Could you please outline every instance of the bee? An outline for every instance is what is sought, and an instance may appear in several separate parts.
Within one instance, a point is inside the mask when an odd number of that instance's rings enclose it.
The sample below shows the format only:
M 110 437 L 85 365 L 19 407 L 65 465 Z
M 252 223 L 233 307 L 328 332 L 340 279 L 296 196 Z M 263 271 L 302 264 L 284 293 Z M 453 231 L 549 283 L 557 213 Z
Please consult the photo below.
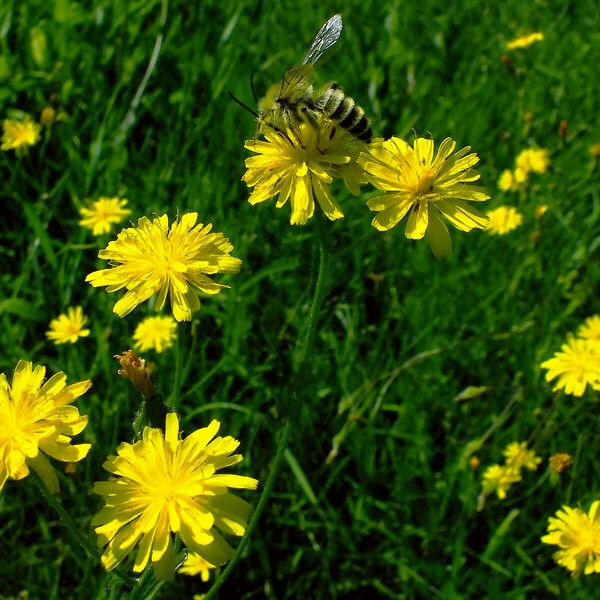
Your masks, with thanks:
M 266 126 L 280 131 L 306 121 L 316 127 L 316 117 L 319 113 L 323 114 L 353 135 L 366 142 L 370 141 L 372 135 L 370 125 L 363 109 L 334 82 L 329 84 L 316 94 L 314 90 L 314 66 L 322 59 L 326 52 L 336 44 L 340 37 L 343 25 L 341 15 L 336 14 L 322 26 L 313 41 L 301 64 L 288 69 L 284 75 L 282 81 L 270 87 L 265 96 L 259 103 L 258 132 Z

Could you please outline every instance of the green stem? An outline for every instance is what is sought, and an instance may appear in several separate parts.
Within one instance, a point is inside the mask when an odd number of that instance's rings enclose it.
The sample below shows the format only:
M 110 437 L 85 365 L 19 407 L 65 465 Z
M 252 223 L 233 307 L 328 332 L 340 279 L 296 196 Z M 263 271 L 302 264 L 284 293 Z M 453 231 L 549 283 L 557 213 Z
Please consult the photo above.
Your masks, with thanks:
M 319 269 L 309 312 L 303 334 L 297 369 L 293 379 L 287 416 L 282 427 L 275 456 L 271 464 L 270 471 L 243 537 L 238 545 L 234 556 L 204 596 L 203 600 L 212 600 L 240 561 L 244 551 L 248 545 L 262 513 L 267 504 L 275 483 L 292 431 L 298 431 L 297 423 L 301 408 L 300 391 L 306 378 L 306 373 L 309 362 L 310 351 L 314 342 L 319 311 L 325 290 L 329 258 L 329 253 L 323 219 L 319 213 L 317 219 L 319 238 Z
M 173 389 L 166 402 L 167 407 L 171 411 L 175 411 L 180 400 L 183 375 L 183 351 L 185 331 L 184 330 L 186 326 L 185 323 L 180 323 L 177 328 L 177 341 L 175 366 L 175 370 L 173 382 Z
M 37 475 L 33 475 L 33 480 L 44 499 L 55 511 L 59 516 L 62 523 L 71 535 L 87 553 L 92 558 L 100 564 L 101 552 L 90 541 L 87 536 L 83 535 L 75 522 L 65 509 L 57 496 L 51 493 Z M 129 585 L 136 585 L 137 579 L 128 576 L 116 569 L 111 572 L 120 579 Z

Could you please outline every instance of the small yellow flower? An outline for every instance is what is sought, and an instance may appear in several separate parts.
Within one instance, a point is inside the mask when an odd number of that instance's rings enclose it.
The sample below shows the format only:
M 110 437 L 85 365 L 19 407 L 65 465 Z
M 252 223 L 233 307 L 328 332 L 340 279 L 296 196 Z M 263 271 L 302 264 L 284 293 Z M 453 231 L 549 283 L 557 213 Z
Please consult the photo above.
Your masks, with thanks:
M 3 122 L 3 130 L 1 150 L 7 150 L 14 149 L 18 155 L 23 154 L 27 147 L 36 144 L 40 139 L 40 134 L 42 127 L 40 124 L 33 122 L 30 116 L 26 116 L 21 119 L 5 119 Z
M 516 169 L 521 169 L 526 174 L 530 172 L 543 173 L 547 170 L 550 162 L 548 152 L 546 149 L 533 148 L 524 150 L 516 157 Z
M 176 333 L 177 323 L 171 316 L 157 316 L 144 319 L 136 328 L 133 337 L 135 341 L 134 348 L 139 351 L 144 352 L 150 349 L 154 349 L 158 353 L 172 346 L 173 342 L 176 338 Z
M 33 367 L 31 362 L 19 361 L 15 369 L 10 386 L 4 374 L 0 374 L 0 492 L 8 478 L 19 480 L 27 476 L 31 466 L 52 493 L 59 492 L 59 481 L 46 455 L 63 462 L 77 462 L 86 456 L 90 448 L 90 444 L 71 445 L 71 437 L 83 431 L 89 419 L 79 414 L 78 408 L 70 405 L 91 387 L 91 381 L 87 380 L 66 386 L 66 375 L 60 371 L 42 385 L 46 370 L 43 366 Z
M 117 372 L 120 375 L 129 379 L 136 389 L 146 398 L 151 398 L 155 395 L 156 391 L 151 379 L 151 368 L 146 363 L 145 359 L 139 358 L 132 350 L 128 350 L 119 355 L 113 356 L 119 363 L 121 367 Z
M 101 197 L 97 200 L 89 203 L 89 206 L 80 208 L 80 214 L 83 218 L 78 222 L 82 226 L 92 230 L 93 235 L 101 235 L 110 232 L 113 224 L 120 223 L 126 217 L 131 214 L 131 210 L 125 208 L 128 200 L 117 197 Z
M 291 213 L 290 223 L 304 225 L 314 214 L 316 200 L 324 214 L 332 221 L 344 217 L 343 212 L 331 193 L 330 185 L 336 177 L 343 179 L 351 192 L 356 195 L 363 180 L 363 173 L 356 163 L 360 151 L 366 147 L 364 143 L 325 117 L 320 115 L 316 124 L 301 122 L 293 129 L 287 129 L 285 133 L 272 129 L 266 129 L 263 133 L 265 140 L 254 140 L 245 142 L 245 148 L 258 154 L 246 159 L 245 164 L 247 169 L 242 179 L 249 187 L 254 188 L 248 200 L 253 205 L 278 196 L 276 207 L 281 208 L 290 199 Z
M 489 221 L 487 225 L 487 231 L 492 235 L 504 235 L 517 228 L 522 222 L 523 218 L 521 213 L 514 207 L 502 206 L 488 212 Z
M 600 156 L 600 143 L 599 143 L 592 145 L 589 149 L 589 153 L 592 157 L 596 157 Z
M 578 577 L 582 572 L 585 574 L 600 573 L 600 501 L 595 501 L 587 514 L 580 509 L 564 506 L 556 513 L 556 517 L 550 517 L 548 521 L 548 533 L 540 539 L 544 543 L 559 546 L 560 550 L 554 554 L 554 558 L 557 563 L 571 571 L 573 577 Z
M 500 190 L 505 191 L 511 191 L 515 189 L 515 183 L 516 185 L 515 179 L 511 170 L 505 169 L 502 173 L 498 181 L 498 186 Z
M 510 41 L 506 45 L 506 49 L 510 50 L 519 48 L 523 48 L 527 47 L 536 42 L 544 40 L 544 34 L 540 32 L 534 32 L 529 34 L 516 38 Z
M 600 344 L 600 315 L 594 315 L 587 318 L 584 322 L 580 327 L 578 331 L 578 336 L 589 341 Z M 598 351 L 600 352 L 600 347 Z
M 189 552 L 186 559 L 183 564 L 178 570 L 177 573 L 193 576 L 200 575 L 203 582 L 208 582 L 210 575 L 210 570 L 216 568 L 216 567 L 197 554 L 192 552 Z
M 166 415 L 165 433 L 155 428 L 144 427 L 142 439 L 134 444 L 122 443 L 117 449 L 117 456 L 110 456 L 103 465 L 114 477 L 94 485 L 93 491 L 104 497 L 105 507 L 92 519 L 100 546 L 107 546 L 101 559 L 104 567 L 110 571 L 138 546 L 133 572 L 140 574 L 151 560 L 158 579 L 171 580 L 177 566 L 176 555 L 171 533 L 176 534 L 186 547 L 213 565 L 220 566 L 233 557 L 233 549 L 218 530 L 237 536 L 244 534 L 251 505 L 229 492 L 229 488 L 256 490 L 257 480 L 246 476 L 215 473 L 220 469 L 234 465 L 242 460 L 241 454 L 232 454 L 240 443 L 232 437 L 215 437 L 221 425 L 215 419 L 206 427 L 195 431 L 184 439 L 180 439 L 178 417 L 174 412 Z
M 527 442 L 513 442 L 508 445 L 504 451 L 505 461 L 506 466 L 518 470 L 522 468 L 525 468 L 531 471 L 535 471 L 540 463 L 542 459 L 536 455 L 535 451 L 527 449 Z
M 111 261 L 112 267 L 88 274 L 85 280 L 95 287 L 106 286 L 109 293 L 126 288 L 127 292 L 115 305 L 112 311 L 122 318 L 130 313 L 134 308 L 158 293 L 155 308 L 161 311 L 169 295 L 174 318 L 178 321 L 190 321 L 193 312 L 200 308 L 199 294 L 217 295 L 226 285 L 216 283 L 208 276 L 222 272 L 227 273 L 237 272 L 241 265 L 240 259 L 231 256 L 232 244 L 220 233 L 210 233 L 212 225 L 196 224 L 198 215 L 194 212 L 185 214 L 170 226 L 166 214 L 151 221 L 145 217 L 139 218 L 137 226 L 124 229 L 98 254 L 99 258 Z
M 548 370 L 545 377 L 547 382 L 559 376 L 559 378 L 552 391 L 564 388 L 565 393 L 577 396 L 582 396 L 588 384 L 595 389 L 600 389 L 600 353 L 594 343 L 589 340 L 575 338 L 569 335 L 566 344 L 562 345 L 561 352 L 555 353 L 554 357 L 542 363 L 541 367 Z
M 549 206 L 544 204 L 541 204 L 536 207 L 534 212 L 535 220 L 539 220 L 545 215 L 549 208 Z
M 55 109 L 51 106 L 47 106 L 40 112 L 40 123 L 42 126 L 49 127 L 57 120 L 57 115 Z
M 557 453 L 550 456 L 549 461 L 549 467 L 552 473 L 560 474 L 564 471 L 572 464 L 573 460 L 571 455 L 567 453 Z
M 83 329 L 89 319 L 83 315 L 81 306 L 69 307 L 66 314 L 61 314 L 50 322 L 50 329 L 46 332 L 46 336 L 56 344 L 70 343 L 74 343 L 81 337 L 87 337 L 90 333 L 90 329 Z
M 511 467 L 496 464 L 488 467 L 483 474 L 483 490 L 486 494 L 495 493 L 497 494 L 498 499 L 502 500 L 506 498 L 508 489 L 515 483 L 522 479 L 519 470 Z
M 461 231 L 469 231 L 474 228 L 485 229 L 488 218 L 470 206 L 466 201 L 483 201 L 490 198 L 480 186 L 471 184 L 481 176 L 472 168 L 480 161 L 475 153 L 469 153 L 471 147 L 466 147 L 453 154 L 456 144 L 451 138 L 444 138 L 434 156 L 434 141 L 417 137 L 412 147 L 400 138 L 394 137 L 388 140 L 374 140 L 370 145 L 367 152 L 360 155 L 358 162 L 364 168 L 367 181 L 385 193 L 369 200 L 366 205 L 377 213 L 371 224 L 380 231 L 387 231 L 396 225 L 408 214 L 405 236 L 410 239 L 426 239 L 437 258 L 448 256 L 452 251 L 451 240 L 444 219 Z

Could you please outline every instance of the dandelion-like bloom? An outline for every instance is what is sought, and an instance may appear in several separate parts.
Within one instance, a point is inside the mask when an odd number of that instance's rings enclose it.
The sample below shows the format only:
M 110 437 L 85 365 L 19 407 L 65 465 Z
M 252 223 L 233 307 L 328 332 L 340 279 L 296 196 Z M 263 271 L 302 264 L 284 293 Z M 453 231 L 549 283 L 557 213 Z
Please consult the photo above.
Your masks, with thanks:
M 544 34 L 540 32 L 534 32 L 529 34 L 519 37 L 510 41 L 506 44 L 506 48 L 509 50 L 520 48 L 525 48 L 536 42 L 544 40 Z
M 517 168 L 513 171 L 507 169 L 503 171 L 499 179 L 498 184 L 499 189 L 503 191 L 515 191 L 521 188 L 527 180 L 528 173 L 521 168 Z
M 533 148 L 524 150 L 516 157 L 516 170 L 520 169 L 526 174 L 530 172 L 543 173 L 547 170 L 550 161 L 547 149 L 537 149 Z
M 488 212 L 489 221 L 487 225 L 487 231 L 492 235 L 504 235 L 517 228 L 522 223 L 523 219 L 522 215 L 515 207 L 502 206 Z
M 49 329 L 45 335 L 56 344 L 70 343 L 74 343 L 81 337 L 87 337 L 91 330 L 84 328 L 89 318 L 83 315 L 82 307 L 78 306 L 76 307 L 69 307 L 66 314 L 61 314 L 50 322 Z
M 483 201 L 490 198 L 480 186 L 470 185 L 481 176 L 472 168 L 480 161 L 475 153 L 469 153 L 471 147 L 466 147 L 453 154 L 456 144 L 449 138 L 443 139 L 434 158 L 434 141 L 422 138 L 416 139 L 412 147 L 403 140 L 393 136 L 390 140 L 376 140 L 369 147 L 368 152 L 360 155 L 358 162 L 364 169 L 367 180 L 385 193 L 369 200 L 367 204 L 371 210 L 379 213 L 372 221 L 373 226 L 381 231 L 390 230 L 408 214 L 405 232 L 407 239 L 426 239 L 437 258 L 451 254 L 451 240 L 442 216 L 460 231 L 468 231 L 474 228 L 485 229 L 488 218 L 470 206 L 466 201 Z
M 15 369 L 10 386 L 4 374 L 0 374 L 0 492 L 9 477 L 18 481 L 29 475 L 29 468 L 33 469 L 52 493 L 60 491 L 58 479 L 46 455 L 63 462 L 75 462 L 84 458 L 90 450 L 90 444 L 71 445 L 71 437 L 81 432 L 88 422 L 87 416 L 80 415 L 78 409 L 71 404 L 91 387 L 91 381 L 87 380 L 66 386 L 66 374 L 59 372 L 43 383 L 46 370 L 44 366 L 33 367 L 31 362 L 19 361 Z
M 40 134 L 42 127 L 40 124 L 33 122 L 30 116 L 26 116 L 22 119 L 5 119 L 3 122 L 3 130 L 1 150 L 7 150 L 14 149 L 18 155 L 22 154 L 26 151 L 27 147 L 36 144 L 40 139 Z
M 505 461 L 507 467 L 511 467 L 518 470 L 522 468 L 525 468 L 531 471 L 535 471 L 540 463 L 542 459 L 536 455 L 535 451 L 527 448 L 527 442 L 513 442 L 508 445 L 504 451 Z
M 265 140 L 253 140 L 245 142 L 245 148 L 258 154 L 246 159 L 245 164 L 247 169 L 242 179 L 253 190 L 248 200 L 253 205 L 278 196 L 276 207 L 281 208 L 289 199 L 291 206 L 290 224 L 305 224 L 314 213 L 316 200 L 324 214 L 332 221 L 344 217 L 343 212 L 331 193 L 330 185 L 335 178 L 342 178 L 353 195 L 359 193 L 359 186 L 363 181 L 362 171 L 356 163 L 359 153 L 367 145 L 325 117 L 319 116 L 315 124 L 300 122 L 298 126 L 283 132 L 267 128 L 263 133 Z
M 210 570 L 216 568 L 216 567 L 197 554 L 190 552 L 183 564 L 177 571 L 178 573 L 193 576 L 200 575 L 203 582 L 208 582 L 210 575 Z
M 101 235 L 110 232 L 113 224 L 120 223 L 126 217 L 131 214 L 130 210 L 126 208 L 127 203 L 127 199 L 122 199 L 118 197 L 101 197 L 97 200 L 89 203 L 89 206 L 80 208 L 80 214 L 83 218 L 79 222 L 80 225 L 91 230 L 94 236 Z
M 585 320 L 578 330 L 578 336 L 591 342 L 596 343 L 600 345 L 600 315 L 593 315 Z M 597 351 L 600 352 L 600 346 Z
M 189 321 L 193 312 L 200 308 L 199 292 L 211 295 L 217 294 L 228 286 L 214 282 L 209 276 L 221 272 L 230 273 L 237 272 L 241 265 L 240 259 L 231 256 L 232 243 L 220 233 L 210 233 L 212 225 L 196 224 L 198 213 L 192 212 L 184 215 L 170 226 L 166 214 L 151 221 L 145 217 L 140 218 L 136 227 L 126 228 L 98 254 L 99 258 L 110 261 L 113 267 L 90 273 L 85 280 L 95 287 L 106 286 L 109 293 L 126 288 L 127 292 L 114 306 L 113 311 L 120 317 L 126 316 L 139 304 L 158 294 L 155 307 L 157 311 L 162 309 L 169 294 L 173 315 L 177 321 Z
M 588 340 L 568 336 L 567 343 L 561 346 L 561 352 L 555 353 L 554 357 L 543 362 L 540 366 L 548 370 L 545 377 L 547 382 L 559 377 L 552 391 L 564 388 L 565 393 L 576 396 L 582 396 L 588 384 L 595 389 L 600 389 L 600 355 L 597 344 Z
M 139 573 L 152 561 L 156 576 L 161 579 L 172 579 L 177 565 L 171 532 L 177 534 L 186 547 L 215 566 L 220 566 L 232 557 L 234 551 L 218 530 L 239 536 L 244 534 L 251 505 L 229 492 L 229 488 L 255 489 L 258 482 L 255 478 L 229 474 L 216 474 L 217 470 L 236 464 L 242 460 L 241 454 L 232 454 L 240 443 L 232 437 L 215 437 L 221 424 L 214 419 L 209 426 L 195 431 L 184 439 L 179 438 L 179 420 L 175 413 L 168 413 L 166 419 L 165 433 L 158 429 L 145 427 L 141 440 L 133 444 L 123 443 L 117 448 L 117 456 L 109 456 L 103 467 L 115 476 L 107 481 L 95 483 L 93 491 L 104 496 L 105 506 L 92 520 L 100 546 L 108 545 L 102 557 L 102 563 L 107 570 L 113 569 L 138 545 L 133 571 Z
M 498 499 L 502 500 L 506 498 L 508 489 L 515 483 L 522 479 L 519 470 L 512 467 L 495 464 L 488 467 L 483 474 L 483 483 L 482 481 L 483 490 L 486 494 L 495 493 L 497 494 Z
M 600 501 L 595 501 L 587 514 L 580 509 L 564 506 L 556 513 L 556 517 L 550 517 L 548 521 L 548 534 L 541 538 L 542 543 L 560 546 L 560 550 L 554 554 L 555 561 L 571 571 L 574 578 L 582 574 L 600 573 Z
M 548 461 L 550 470 L 552 473 L 559 474 L 566 470 L 572 463 L 573 459 L 571 455 L 567 453 L 557 453 L 552 455 L 551 455 Z
M 136 328 L 133 335 L 135 341 L 134 348 L 143 352 L 153 348 L 158 354 L 171 347 L 176 337 L 176 333 L 177 323 L 171 316 L 157 316 L 144 319 Z

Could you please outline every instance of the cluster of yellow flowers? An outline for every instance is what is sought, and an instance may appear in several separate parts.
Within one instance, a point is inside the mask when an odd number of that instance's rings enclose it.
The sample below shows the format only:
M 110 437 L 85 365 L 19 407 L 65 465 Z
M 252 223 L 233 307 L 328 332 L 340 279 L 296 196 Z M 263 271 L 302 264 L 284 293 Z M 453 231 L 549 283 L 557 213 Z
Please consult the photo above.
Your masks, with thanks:
M 504 170 L 501 175 L 498 184 L 501 191 L 515 191 L 523 188 L 526 184 L 531 173 L 544 173 L 547 169 L 550 163 L 549 155 L 547 149 L 535 148 L 522 150 L 516 158 L 514 170 Z
M 564 393 L 581 397 L 589 384 L 595 390 L 600 390 L 600 315 L 592 315 L 580 326 L 577 337 L 571 334 L 567 335 L 567 341 L 555 355 L 541 364 L 542 368 L 547 369 L 546 380 L 550 381 L 559 377 L 552 390 L 556 391 L 564 388 Z
M 522 479 L 522 469 L 524 468 L 530 471 L 535 471 L 542 459 L 536 455 L 535 451 L 527 448 L 527 442 L 515 442 L 508 445 L 504 451 L 505 461 L 503 465 L 495 464 L 488 467 L 483 474 L 482 488 L 485 495 L 495 493 L 500 500 L 505 499 L 508 491 L 511 486 Z

